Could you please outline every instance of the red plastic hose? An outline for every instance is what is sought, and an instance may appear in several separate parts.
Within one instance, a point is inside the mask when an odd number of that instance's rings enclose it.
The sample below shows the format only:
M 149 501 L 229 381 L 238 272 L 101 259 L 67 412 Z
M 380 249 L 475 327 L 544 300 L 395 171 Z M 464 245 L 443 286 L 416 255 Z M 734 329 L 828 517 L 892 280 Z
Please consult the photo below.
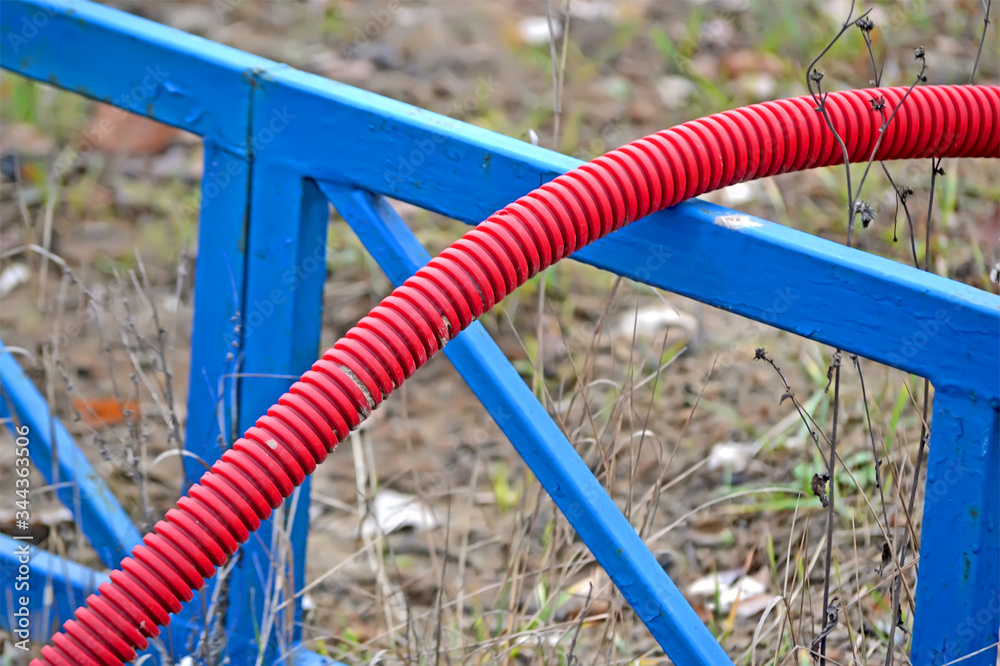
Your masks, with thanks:
M 55 666 L 118 666 L 134 658 L 182 606 L 315 467 L 394 390 L 470 323 L 539 271 L 626 224 L 684 200 L 741 181 L 843 162 L 842 150 L 809 96 L 750 106 L 692 121 L 630 143 L 560 176 L 500 210 L 466 234 L 391 293 L 340 340 L 212 466 L 121 565 L 53 639 L 33 664 Z M 997 157 L 1000 150 L 1000 88 L 993 86 L 927 86 L 915 88 L 895 115 L 873 157 L 878 160 L 936 157 Z M 883 88 L 830 93 L 825 102 L 837 134 L 844 139 L 851 163 L 870 159 L 884 118 L 901 104 L 906 88 Z M 872 102 L 885 97 L 884 112 Z

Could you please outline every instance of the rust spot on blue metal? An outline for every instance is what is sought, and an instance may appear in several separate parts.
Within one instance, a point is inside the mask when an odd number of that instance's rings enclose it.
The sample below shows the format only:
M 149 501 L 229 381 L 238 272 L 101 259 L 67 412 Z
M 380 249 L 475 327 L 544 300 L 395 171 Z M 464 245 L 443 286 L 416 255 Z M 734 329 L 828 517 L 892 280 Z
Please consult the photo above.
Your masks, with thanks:
M 256 67 L 243 71 L 243 77 L 249 84 L 251 88 L 260 88 L 262 81 L 273 77 L 267 69 Z

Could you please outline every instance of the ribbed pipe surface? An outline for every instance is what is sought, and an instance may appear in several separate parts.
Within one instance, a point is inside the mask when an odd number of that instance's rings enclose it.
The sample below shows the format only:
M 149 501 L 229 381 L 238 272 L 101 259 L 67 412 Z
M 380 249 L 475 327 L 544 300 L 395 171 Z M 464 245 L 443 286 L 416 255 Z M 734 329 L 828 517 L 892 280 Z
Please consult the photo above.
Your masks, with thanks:
M 612 151 L 549 182 L 490 216 L 399 286 L 330 349 L 203 476 L 132 553 L 43 650 L 35 666 L 117 666 L 134 658 L 193 594 L 359 423 L 411 374 L 479 316 L 541 270 L 632 221 L 695 196 L 742 181 L 844 162 L 841 149 L 810 96 L 753 105 L 692 121 L 649 136 Z M 997 157 L 1000 146 L 1000 88 L 993 86 L 927 86 L 915 88 L 895 115 L 875 153 L 876 160 L 940 157 Z M 833 92 L 825 100 L 837 134 L 844 139 L 851 162 L 867 161 L 879 138 L 883 117 L 873 100 L 885 99 L 884 113 L 889 116 L 907 93 L 905 87 Z

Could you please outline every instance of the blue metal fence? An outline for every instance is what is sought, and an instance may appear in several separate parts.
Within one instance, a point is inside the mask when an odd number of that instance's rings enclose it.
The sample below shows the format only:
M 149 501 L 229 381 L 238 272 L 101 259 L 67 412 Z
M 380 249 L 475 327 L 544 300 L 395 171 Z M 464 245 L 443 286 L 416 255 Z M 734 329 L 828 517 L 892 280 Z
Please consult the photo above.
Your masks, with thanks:
M 386 200 L 387 196 L 472 224 L 580 162 L 571 158 L 269 61 L 111 9 L 79 0 L 51 3 L 35 0 L 7 0 L 0 8 L 0 64 L 5 68 L 198 134 L 206 146 L 200 217 L 186 447 L 209 464 L 287 389 L 291 381 L 246 375 L 297 376 L 310 367 L 319 349 L 328 204 L 334 205 L 392 281 L 398 284 L 430 258 Z M 931 379 L 935 391 L 912 654 L 916 664 L 938 664 L 980 650 L 967 664 L 995 664 L 1000 609 L 998 410 L 1000 406 L 1000 297 L 697 199 L 634 223 L 571 258 Z M 727 657 L 573 448 L 478 323 L 449 344 L 445 352 L 666 652 L 679 664 L 723 664 Z M 18 418 L 32 426 L 34 461 L 46 478 L 69 482 L 59 497 L 79 511 L 81 527 L 110 568 L 141 538 L 98 475 L 89 466 L 5 349 L 0 356 L 3 388 Z M 291 574 L 297 590 L 303 587 L 309 500 L 308 480 L 288 504 L 292 555 L 287 563 L 273 559 L 270 521 L 243 547 L 228 578 L 225 626 L 231 663 L 253 663 L 264 641 L 268 660 L 304 664 L 333 663 L 300 645 L 299 622 L 293 636 L 276 633 L 262 642 L 258 621 L 277 581 Z M 56 627 L 105 576 L 41 551 L 32 551 L 33 627 Z M 205 623 L 205 596 L 196 596 L 163 636 L 166 649 L 174 659 L 192 652 Z M 16 564 L 16 541 L 0 536 L 0 560 L 6 573 Z M 186 462 L 190 482 L 200 477 L 204 466 L 192 458 Z M 10 628 L 13 619 L 6 600 L 0 623 Z M 775 294 L 794 294 L 776 307 Z

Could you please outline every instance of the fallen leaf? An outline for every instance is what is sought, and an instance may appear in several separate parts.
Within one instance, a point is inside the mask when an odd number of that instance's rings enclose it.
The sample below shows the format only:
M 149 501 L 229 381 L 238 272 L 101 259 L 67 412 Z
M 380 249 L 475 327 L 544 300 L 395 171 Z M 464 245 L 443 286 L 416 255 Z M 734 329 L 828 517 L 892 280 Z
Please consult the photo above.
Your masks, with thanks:
M 73 408 L 79 413 L 82 420 L 86 425 L 96 428 L 120 424 L 129 421 L 136 421 L 139 417 L 138 404 L 130 399 L 120 403 L 118 399 L 113 397 L 88 399 L 80 398 L 74 398 L 72 402 Z
M 724 442 L 713 445 L 711 449 L 708 461 L 708 469 L 713 470 L 723 468 L 729 468 L 735 472 L 743 472 L 760 447 L 757 443 Z
M 98 104 L 95 112 L 79 141 L 81 145 L 105 152 L 138 155 L 151 155 L 164 151 L 179 135 L 179 130 L 150 119 L 130 113 L 119 108 L 103 104 Z
M 608 588 L 600 586 L 600 574 L 596 572 L 594 574 L 572 585 L 558 596 L 559 603 L 553 616 L 559 621 L 568 621 L 577 620 L 584 612 L 586 617 L 591 617 L 608 613 L 611 607 L 606 595 L 600 591 Z
M 768 607 L 781 600 L 782 597 L 768 594 L 758 594 L 740 599 L 735 610 L 735 616 L 742 619 L 753 617 L 762 612 Z
M 744 575 L 744 568 L 721 571 L 702 577 L 691 584 L 687 590 L 687 595 L 706 599 L 705 604 L 712 609 L 718 603 L 718 612 L 727 613 L 737 602 L 740 606 L 735 615 L 742 617 L 749 617 L 763 610 L 770 601 L 772 595 L 767 594 L 767 585 L 753 577 Z M 747 603 L 746 609 L 741 607 Z M 767 599 L 758 599 L 763 596 Z
M 782 61 L 776 55 L 764 52 L 755 52 L 743 50 L 732 52 L 722 56 L 720 62 L 724 75 L 728 79 L 735 79 L 745 74 L 757 74 L 762 73 L 774 76 L 782 74 L 784 69 Z

